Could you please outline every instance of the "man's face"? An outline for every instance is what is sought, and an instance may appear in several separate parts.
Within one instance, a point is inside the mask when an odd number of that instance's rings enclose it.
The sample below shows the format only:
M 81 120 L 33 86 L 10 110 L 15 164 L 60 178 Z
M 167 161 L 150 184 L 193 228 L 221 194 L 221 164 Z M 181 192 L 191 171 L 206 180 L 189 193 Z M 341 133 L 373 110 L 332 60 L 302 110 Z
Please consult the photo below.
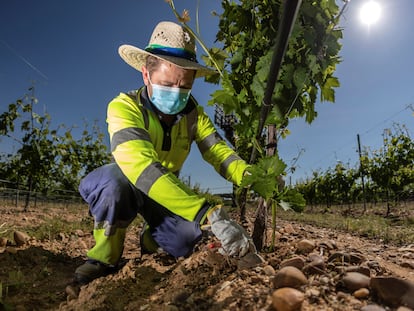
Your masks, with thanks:
M 150 78 L 152 83 L 164 86 L 172 87 L 176 87 L 186 89 L 191 89 L 195 78 L 195 71 L 190 69 L 184 69 L 167 62 L 161 62 L 157 69 L 150 73 L 148 71 L 145 66 L 142 68 L 143 80 L 148 89 L 150 97 L 152 94 L 152 88 L 148 78 L 149 74 L 152 74 Z

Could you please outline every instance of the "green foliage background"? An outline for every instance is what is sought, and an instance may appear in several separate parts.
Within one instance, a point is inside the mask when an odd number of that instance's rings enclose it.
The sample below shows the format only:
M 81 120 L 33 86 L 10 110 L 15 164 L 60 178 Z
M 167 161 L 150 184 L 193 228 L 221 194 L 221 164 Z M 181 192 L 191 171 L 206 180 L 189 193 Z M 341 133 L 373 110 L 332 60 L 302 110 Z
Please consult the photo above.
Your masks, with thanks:
M 317 205 L 324 204 L 328 208 L 336 204 L 344 204 L 351 205 L 365 201 L 369 203 L 387 202 L 387 214 L 391 213 L 391 208 L 406 200 L 413 199 L 414 195 L 414 143 L 405 125 L 395 124 L 392 128 L 384 129 L 383 147 L 378 150 L 372 150 L 364 148 L 359 164 L 354 167 L 348 167 L 342 163 L 338 163 L 334 168 L 330 168 L 323 172 L 314 172 L 311 178 L 298 182 L 294 187 L 302 193 L 308 205 Z M 362 186 L 362 176 L 364 176 L 364 190 Z
M 266 85 L 282 8 L 282 0 L 271 0 L 251 1 L 243 0 L 241 1 L 222 1 L 223 12 L 220 17 L 217 39 L 224 47 L 210 49 L 210 53 L 222 67 L 221 88 L 213 93 L 209 104 L 220 106 L 226 114 L 234 114 L 238 121 L 234 126 L 236 138 L 235 142 L 237 151 L 247 159 L 254 145 Z M 301 5 L 289 42 L 272 100 L 273 108 L 264 125 L 276 125 L 280 135 L 288 134 L 287 127 L 291 118 L 304 117 L 309 124 L 316 118 L 317 114 L 315 107 L 318 97 L 323 101 L 335 102 L 335 88 L 339 86 L 339 81 L 334 75 L 336 65 L 341 61 L 338 55 L 341 48 L 339 41 L 342 36 L 342 30 L 337 27 L 339 19 L 339 9 L 334 0 L 320 1 L 304 0 Z M 209 65 L 215 64 L 206 56 L 203 60 Z
M 42 114 L 37 113 L 35 107 L 37 100 L 34 96 L 34 88 L 29 88 L 30 93 L 8 106 L 8 110 L 0 114 L 0 141 L 7 141 L 14 145 L 15 151 L 0 153 L 0 178 L 14 183 L 17 188 L 46 194 L 50 191 L 61 190 L 77 192 L 77 188 L 81 177 L 96 168 L 110 161 L 110 157 L 104 139 L 104 135 L 95 122 L 91 125 L 85 122 L 80 138 L 75 139 L 72 133 L 74 127 L 59 125 L 56 129 L 52 128 L 50 115 L 46 113 Z

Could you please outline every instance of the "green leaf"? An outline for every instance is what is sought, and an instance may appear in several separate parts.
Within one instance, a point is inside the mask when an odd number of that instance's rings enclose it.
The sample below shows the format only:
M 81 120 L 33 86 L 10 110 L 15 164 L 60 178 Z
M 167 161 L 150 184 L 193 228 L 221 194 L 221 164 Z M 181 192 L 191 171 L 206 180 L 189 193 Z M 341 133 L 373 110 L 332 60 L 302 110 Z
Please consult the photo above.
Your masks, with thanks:
M 301 89 L 303 88 L 308 75 L 307 69 L 303 67 L 301 67 L 294 71 L 293 80 L 295 87 L 300 90 Z
M 331 87 L 339 87 L 340 85 L 338 78 L 334 77 L 330 77 L 326 80 L 325 85 L 325 86 L 333 88 Z
M 291 205 L 289 203 L 282 200 L 279 202 L 279 206 L 282 207 L 282 208 L 284 211 L 291 210 Z
M 316 55 L 313 55 L 311 54 L 307 56 L 308 61 L 310 70 L 311 71 L 311 75 L 313 76 L 317 75 L 320 71 L 321 70 L 320 66 L 317 62 L 317 58 Z
M 292 86 L 292 81 L 294 80 L 295 70 L 295 66 L 292 64 L 288 64 L 282 67 L 283 68 L 282 73 L 280 78 L 284 87 L 291 88 Z M 302 84 L 303 82 L 303 78 L 301 82 Z
M 241 187 L 250 187 L 261 196 L 267 200 L 276 196 L 279 194 L 279 187 L 278 178 L 285 172 L 286 164 L 280 159 L 278 155 L 270 157 L 266 157 L 259 159 L 258 163 L 252 166 L 247 169 L 248 172 L 242 180 Z
M 238 64 L 243 61 L 244 56 L 243 55 L 242 50 L 240 50 L 236 52 L 233 56 L 230 61 L 230 64 L 234 64 L 232 65 Z
M 335 92 L 333 88 L 335 87 L 339 87 L 340 86 L 339 81 L 336 77 L 330 77 L 326 79 L 326 81 L 321 90 L 321 100 L 323 101 L 327 101 L 334 102 L 335 100 Z
M 289 207 L 293 209 L 294 211 L 299 212 L 303 211 L 303 210 L 306 205 L 306 201 L 301 193 L 294 189 L 289 189 L 282 195 L 281 199 L 281 203 L 283 201 L 289 203 Z
M 235 109 L 237 105 L 237 101 L 233 94 L 229 94 L 227 91 L 223 90 L 216 90 L 212 95 L 212 97 L 210 101 L 209 100 L 209 105 L 212 105 L 217 104 L 221 106 L 225 112 L 225 113 L 231 111 Z

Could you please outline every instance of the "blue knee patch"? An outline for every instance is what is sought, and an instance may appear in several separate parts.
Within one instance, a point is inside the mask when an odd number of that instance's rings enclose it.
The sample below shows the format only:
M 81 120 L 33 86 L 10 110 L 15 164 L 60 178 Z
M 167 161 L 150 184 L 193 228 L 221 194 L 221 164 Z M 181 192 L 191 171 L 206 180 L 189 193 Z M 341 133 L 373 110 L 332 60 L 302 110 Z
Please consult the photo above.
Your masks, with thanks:
M 174 215 L 172 216 L 168 216 L 164 218 L 161 224 L 152 229 L 152 236 L 162 249 L 175 257 L 185 257 L 190 255 L 193 251 L 195 245 L 202 238 L 202 233 L 200 226 L 197 222 L 188 221 L 178 216 Z
M 137 199 L 137 196 L 128 180 L 117 165 L 113 163 L 98 168 L 91 172 L 81 180 L 79 187 L 79 192 L 83 198 L 89 205 L 91 215 L 93 215 L 96 222 L 107 222 L 110 226 L 115 225 L 124 227 L 132 221 L 136 216 L 142 203 L 142 199 Z

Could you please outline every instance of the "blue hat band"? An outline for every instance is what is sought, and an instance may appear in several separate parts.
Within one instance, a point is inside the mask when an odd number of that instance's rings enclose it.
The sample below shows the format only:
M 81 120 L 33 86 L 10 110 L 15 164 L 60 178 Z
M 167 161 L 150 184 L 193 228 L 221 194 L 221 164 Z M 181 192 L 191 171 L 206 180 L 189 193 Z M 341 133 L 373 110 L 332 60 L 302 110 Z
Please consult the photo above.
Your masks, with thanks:
M 166 47 L 153 47 L 149 46 L 145 48 L 145 51 L 158 55 L 171 56 L 181 58 L 198 63 L 195 54 L 192 53 L 183 49 Z

